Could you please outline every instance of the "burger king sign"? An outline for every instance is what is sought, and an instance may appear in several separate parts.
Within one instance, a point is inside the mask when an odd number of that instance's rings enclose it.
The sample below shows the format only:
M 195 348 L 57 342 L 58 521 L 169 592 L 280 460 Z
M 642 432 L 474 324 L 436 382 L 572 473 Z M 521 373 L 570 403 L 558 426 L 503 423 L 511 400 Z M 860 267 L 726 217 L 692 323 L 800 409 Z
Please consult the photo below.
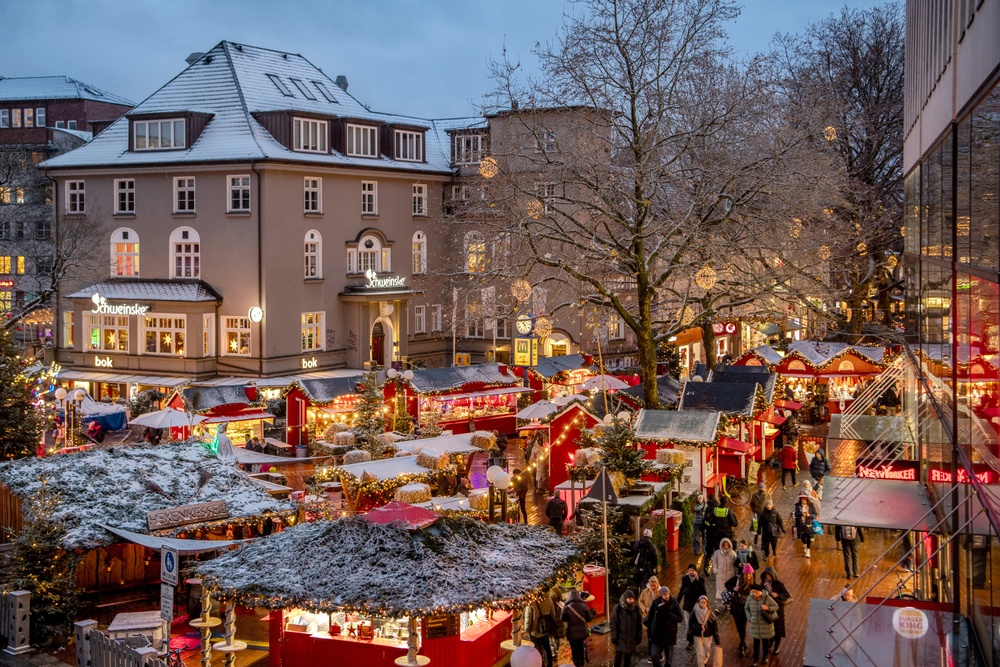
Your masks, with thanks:
M 929 626 L 929 622 L 926 614 L 922 611 L 911 607 L 897 608 L 893 615 L 893 628 L 901 637 L 909 639 L 918 639 L 922 637 L 927 633 Z

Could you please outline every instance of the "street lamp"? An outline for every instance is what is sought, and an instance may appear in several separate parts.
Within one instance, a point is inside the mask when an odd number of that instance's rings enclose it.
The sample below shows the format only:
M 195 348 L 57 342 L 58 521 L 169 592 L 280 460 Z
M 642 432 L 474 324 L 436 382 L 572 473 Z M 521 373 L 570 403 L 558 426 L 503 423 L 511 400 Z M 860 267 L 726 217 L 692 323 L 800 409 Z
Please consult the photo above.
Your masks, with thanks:
M 54 393 L 56 399 L 63 403 L 66 426 L 66 446 L 75 446 L 75 430 L 78 425 L 78 410 L 87 394 L 85 390 L 80 388 L 69 394 L 65 388 L 59 386 Z
M 493 481 L 493 485 L 499 493 L 499 499 L 501 503 L 501 523 L 507 523 L 507 492 L 511 483 L 511 478 L 510 474 L 502 470 L 494 474 Z
M 393 432 L 395 432 L 397 427 L 397 420 L 399 409 L 402 387 L 402 381 L 410 381 L 413 377 L 413 371 L 408 369 L 401 373 L 394 368 L 390 367 L 386 373 L 388 379 L 394 381 L 395 387 L 396 405 L 393 411 Z M 406 405 L 405 400 L 403 396 L 402 403 L 404 410 Z

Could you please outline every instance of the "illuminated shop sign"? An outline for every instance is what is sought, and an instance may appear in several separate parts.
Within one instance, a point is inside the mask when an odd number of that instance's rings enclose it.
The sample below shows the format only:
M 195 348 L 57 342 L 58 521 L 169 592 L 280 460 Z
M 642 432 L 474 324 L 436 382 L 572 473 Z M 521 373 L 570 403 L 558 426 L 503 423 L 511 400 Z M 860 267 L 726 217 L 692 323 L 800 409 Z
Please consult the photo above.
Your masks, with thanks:
M 143 315 L 149 310 L 149 306 L 137 304 L 119 303 L 112 304 L 107 301 L 105 297 L 100 296 L 98 293 L 94 293 L 91 299 L 95 305 L 91 312 L 96 314 L 119 315 Z
M 713 324 L 713 331 L 715 335 L 731 335 L 737 333 L 737 324 L 733 322 L 718 322 Z
M 301 369 L 313 369 L 318 367 L 318 360 L 314 357 L 308 359 L 301 359 Z
M 99 357 L 95 357 L 94 366 L 100 368 L 113 368 L 113 358 L 109 356 L 103 357 Z
M 952 483 L 952 475 L 951 470 L 935 468 L 929 470 L 928 481 L 934 483 Z M 982 469 L 978 466 L 974 466 L 974 473 L 979 482 L 986 484 L 994 483 L 998 481 L 997 474 L 991 468 Z M 963 468 L 959 468 L 958 473 L 959 482 L 964 483 L 971 483 L 970 477 Z
M 364 273 L 367 280 L 365 288 L 401 288 L 405 287 L 405 278 L 401 276 L 378 277 L 374 270 L 369 269 Z
M 919 465 L 918 461 L 900 460 L 888 462 L 881 462 L 869 459 L 858 459 L 856 463 L 856 475 L 861 478 L 880 479 L 904 481 L 917 481 L 919 472 Z M 941 483 L 948 484 L 952 483 L 952 474 L 949 468 L 930 466 L 928 470 L 928 481 L 932 483 Z M 987 465 L 974 465 L 974 474 L 980 483 L 989 484 L 997 483 L 1000 479 L 995 471 Z M 964 469 L 959 468 L 958 475 L 960 483 L 970 483 L 970 478 Z
M 15 281 L 11 279 L 0 279 L 0 288 L 11 288 L 15 286 Z

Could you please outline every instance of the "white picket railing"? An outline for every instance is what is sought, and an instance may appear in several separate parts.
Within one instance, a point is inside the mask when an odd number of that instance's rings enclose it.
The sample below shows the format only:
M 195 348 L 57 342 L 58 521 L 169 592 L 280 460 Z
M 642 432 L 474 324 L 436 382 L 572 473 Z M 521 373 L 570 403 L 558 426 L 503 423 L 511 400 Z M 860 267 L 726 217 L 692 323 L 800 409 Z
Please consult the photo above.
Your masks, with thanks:
M 159 658 L 157 650 L 152 647 L 134 649 L 123 643 L 112 639 L 99 630 L 97 622 L 93 620 L 86 620 L 75 623 L 76 644 L 77 648 L 76 667 L 168 667 L 167 662 Z

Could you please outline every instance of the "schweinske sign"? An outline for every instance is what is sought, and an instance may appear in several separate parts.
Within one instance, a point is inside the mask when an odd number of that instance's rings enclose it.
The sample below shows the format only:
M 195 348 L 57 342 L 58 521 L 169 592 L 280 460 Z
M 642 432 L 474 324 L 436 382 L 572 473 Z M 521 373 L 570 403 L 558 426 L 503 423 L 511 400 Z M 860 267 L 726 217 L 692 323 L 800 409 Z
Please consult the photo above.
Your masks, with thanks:
M 95 292 L 91 298 L 94 304 L 91 313 L 114 315 L 143 315 L 148 311 L 149 306 L 138 304 L 119 303 L 115 304 L 109 303 L 106 299 Z

